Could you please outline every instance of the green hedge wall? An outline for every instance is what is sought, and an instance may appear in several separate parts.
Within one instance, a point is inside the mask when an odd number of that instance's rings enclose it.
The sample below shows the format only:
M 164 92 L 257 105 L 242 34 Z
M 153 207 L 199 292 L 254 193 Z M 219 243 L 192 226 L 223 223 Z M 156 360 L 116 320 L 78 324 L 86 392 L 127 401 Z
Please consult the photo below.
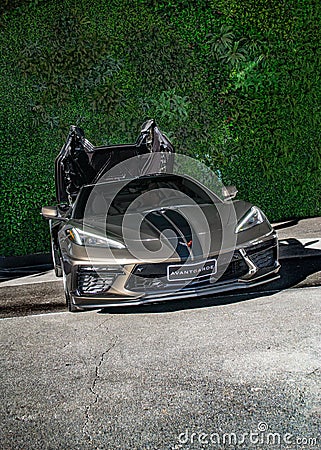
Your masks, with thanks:
M 31 0 L 12 0 L 1 5 L 0 124 L 1 150 L 1 220 L 0 255 L 16 255 L 49 250 L 47 224 L 39 215 L 41 205 L 52 204 L 54 193 L 53 162 L 71 124 L 79 124 L 93 143 L 100 144 L 135 141 L 143 120 L 153 117 L 169 136 L 179 152 L 193 156 L 204 162 L 221 175 L 225 183 L 237 185 L 241 197 L 261 206 L 271 219 L 321 215 L 321 193 L 320 106 L 321 102 L 320 63 L 320 2 L 305 0 L 193 0 L 131 0 L 61 0 L 57 1 Z

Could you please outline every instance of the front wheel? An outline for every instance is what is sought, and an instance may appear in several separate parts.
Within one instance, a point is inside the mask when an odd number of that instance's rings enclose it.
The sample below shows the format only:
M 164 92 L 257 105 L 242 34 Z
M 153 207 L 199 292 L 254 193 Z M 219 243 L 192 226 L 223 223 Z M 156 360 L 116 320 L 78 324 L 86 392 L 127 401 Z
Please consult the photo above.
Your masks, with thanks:
M 63 276 L 62 269 L 60 266 L 55 266 L 54 268 L 55 276 L 57 277 L 61 277 Z
M 53 237 L 51 240 L 51 244 L 52 256 L 54 266 L 54 270 L 56 277 L 63 277 L 62 264 L 62 262 L 60 256 L 60 252 L 57 248 L 54 242 L 54 241 Z
M 74 312 L 72 313 L 84 311 L 83 310 L 83 309 L 79 307 L 78 307 L 72 303 L 70 293 L 67 284 L 66 275 L 63 266 L 62 262 L 61 260 L 61 265 L 63 281 L 64 292 L 66 301 L 66 305 L 69 312 Z

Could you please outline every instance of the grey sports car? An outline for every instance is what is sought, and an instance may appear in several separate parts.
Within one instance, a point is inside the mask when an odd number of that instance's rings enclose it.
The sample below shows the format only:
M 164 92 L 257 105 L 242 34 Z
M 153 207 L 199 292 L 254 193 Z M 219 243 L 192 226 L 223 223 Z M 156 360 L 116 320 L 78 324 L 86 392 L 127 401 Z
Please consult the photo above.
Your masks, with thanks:
M 124 305 L 136 305 L 146 303 L 203 296 L 231 290 L 243 289 L 270 281 L 278 277 L 279 266 L 277 236 L 263 212 L 257 207 L 249 203 L 234 199 L 237 192 L 233 187 L 221 188 L 221 195 L 190 175 L 175 172 L 174 167 L 178 156 L 169 140 L 158 128 L 154 121 L 150 120 L 144 124 L 136 144 L 94 147 L 84 136 L 83 130 L 72 125 L 69 135 L 56 160 L 55 170 L 57 206 L 42 207 L 42 215 L 49 220 L 55 273 L 63 278 L 67 307 L 73 312 L 94 308 Z

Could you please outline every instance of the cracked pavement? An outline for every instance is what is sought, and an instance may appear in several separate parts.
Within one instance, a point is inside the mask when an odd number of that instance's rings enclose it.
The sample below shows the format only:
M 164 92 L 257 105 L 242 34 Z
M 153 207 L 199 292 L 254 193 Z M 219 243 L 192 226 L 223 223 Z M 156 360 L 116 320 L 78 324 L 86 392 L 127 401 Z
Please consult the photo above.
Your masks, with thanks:
M 320 306 L 321 287 L 317 286 L 221 297 L 132 308 L 120 308 L 76 314 L 61 312 L 0 319 L 1 347 L 1 449 L 196 449 L 200 448 L 293 449 L 320 448 L 321 390 Z M 239 445 L 205 444 L 199 441 L 200 433 L 216 433 L 220 438 L 225 433 L 243 434 L 256 431 L 263 426 L 282 437 L 289 433 L 294 441 L 290 445 L 254 444 Z M 299 439 L 317 439 L 308 445 L 296 445 Z M 265 434 L 261 432 L 260 437 L 264 443 Z
M 99 359 L 99 361 L 95 368 L 95 375 L 90 390 L 94 396 L 95 397 L 92 403 L 86 406 L 85 420 L 85 424 L 83 428 L 83 434 L 88 436 L 87 437 L 89 438 L 90 442 L 92 442 L 92 438 L 90 434 L 87 430 L 88 429 L 88 425 L 91 419 L 90 415 L 90 411 L 93 407 L 98 401 L 99 397 L 99 393 L 95 391 L 96 384 L 100 377 L 100 368 L 104 361 L 106 355 L 115 347 L 117 340 L 109 347 L 109 348 L 102 353 Z

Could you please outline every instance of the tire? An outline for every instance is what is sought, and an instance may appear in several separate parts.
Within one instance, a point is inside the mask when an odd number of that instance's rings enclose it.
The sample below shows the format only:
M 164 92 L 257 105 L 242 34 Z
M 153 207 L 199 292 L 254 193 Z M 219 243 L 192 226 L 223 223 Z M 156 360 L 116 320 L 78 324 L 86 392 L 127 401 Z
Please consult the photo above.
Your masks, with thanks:
M 69 312 L 75 313 L 84 311 L 84 310 L 76 306 L 71 302 L 71 298 L 69 292 L 65 290 L 65 295 L 67 308 Z
M 61 267 L 56 265 L 55 265 L 54 269 L 56 278 L 57 277 L 61 277 L 63 276 L 63 272 Z
M 51 243 L 52 257 L 54 266 L 54 270 L 56 277 L 63 277 L 63 273 L 61 259 L 59 255 L 59 253 L 55 246 L 54 241 L 52 238 Z
M 61 262 L 61 270 L 63 279 L 64 295 L 65 293 L 66 304 L 68 311 L 74 313 L 84 311 L 82 308 L 76 306 L 72 303 L 70 294 L 69 290 L 67 286 L 66 277 L 65 270 L 64 272 L 62 261 Z

